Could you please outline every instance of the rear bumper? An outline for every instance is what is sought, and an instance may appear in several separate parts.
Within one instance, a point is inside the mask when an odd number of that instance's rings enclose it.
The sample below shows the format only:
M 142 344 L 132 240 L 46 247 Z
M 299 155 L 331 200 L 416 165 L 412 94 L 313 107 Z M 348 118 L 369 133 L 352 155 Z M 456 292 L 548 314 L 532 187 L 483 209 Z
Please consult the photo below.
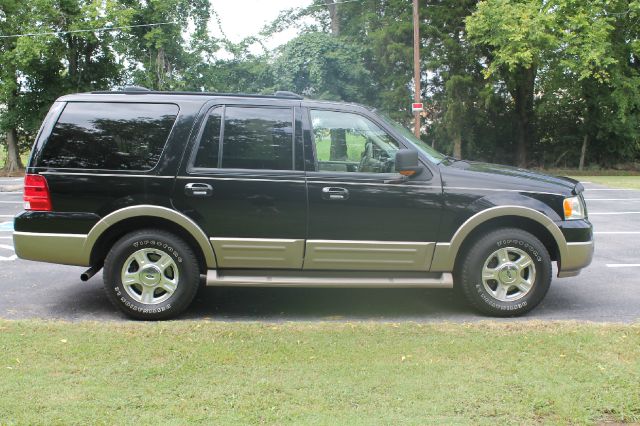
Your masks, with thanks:
M 580 270 L 588 266 L 592 261 L 594 249 L 594 242 L 592 240 L 585 242 L 571 242 L 566 244 L 566 251 L 561 258 L 559 263 L 558 274 L 559 278 L 575 276 L 579 274 Z
M 81 266 L 90 266 L 89 252 L 85 248 L 85 244 L 87 240 L 87 235 L 83 234 L 32 233 L 32 232 L 15 231 L 13 237 L 15 251 L 17 256 L 22 259 L 54 263 Z

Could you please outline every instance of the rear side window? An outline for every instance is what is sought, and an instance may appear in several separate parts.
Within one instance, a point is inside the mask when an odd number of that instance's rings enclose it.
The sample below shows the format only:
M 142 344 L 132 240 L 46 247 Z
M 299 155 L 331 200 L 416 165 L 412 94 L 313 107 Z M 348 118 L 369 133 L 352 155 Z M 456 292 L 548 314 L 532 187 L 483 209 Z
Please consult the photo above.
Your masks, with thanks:
M 178 113 L 178 107 L 173 104 L 115 103 L 103 103 L 73 102 L 67 104 L 54 127 L 41 153 L 38 166 L 57 168 L 68 168 L 145 171 L 154 168 L 158 161 Z
M 209 114 L 206 121 L 193 165 L 199 168 L 231 168 L 281 170 L 293 170 L 293 108 L 228 107 L 213 109 Z

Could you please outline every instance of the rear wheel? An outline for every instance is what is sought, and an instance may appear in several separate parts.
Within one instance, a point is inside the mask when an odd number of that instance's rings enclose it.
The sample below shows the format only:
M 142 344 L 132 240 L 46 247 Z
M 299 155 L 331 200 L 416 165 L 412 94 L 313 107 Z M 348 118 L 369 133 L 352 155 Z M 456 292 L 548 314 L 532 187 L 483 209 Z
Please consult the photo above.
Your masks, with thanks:
M 108 297 L 114 305 L 133 318 L 147 320 L 167 319 L 176 316 L 186 309 L 193 299 L 199 287 L 199 270 L 196 258 L 190 247 L 180 238 L 163 230 L 149 229 L 127 234 L 114 244 L 105 261 L 104 270 L 104 284 Z
M 495 316 L 515 316 L 523 314 L 534 308 L 545 297 L 551 282 L 551 261 L 548 252 L 544 246 L 535 236 L 522 230 L 509 228 L 494 231 L 480 238 L 472 244 L 464 254 L 456 272 L 457 284 L 470 304 L 483 313 Z

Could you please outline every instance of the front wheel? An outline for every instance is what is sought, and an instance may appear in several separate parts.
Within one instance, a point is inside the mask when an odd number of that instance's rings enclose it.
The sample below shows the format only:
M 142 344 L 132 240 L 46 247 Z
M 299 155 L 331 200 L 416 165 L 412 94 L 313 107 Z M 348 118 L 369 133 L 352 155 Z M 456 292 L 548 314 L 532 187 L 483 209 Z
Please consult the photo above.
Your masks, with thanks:
M 522 230 L 509 228 L 493 231 L 474 242 L 463 255 L 456 272 L 457 282 L 466 298 L 474 308 L 486 314 L 500 317 L 521 315 L 533 309 L 545 296 L 550 286 L 552 269 L 550 257 L 544 245 L 535 236 Z
M 107 295 L 112 303 L 130 317 L 146 320 L 159 320 L 175 317 L 187 308 L 194 298 L 199 286 L 199 270 L 196 258 L 190 247 L 181 239 L 173 234 L 158 229 L 148 229 L 127 234 L 116 242 L 105 259 L 104 270 L 104 284 Z

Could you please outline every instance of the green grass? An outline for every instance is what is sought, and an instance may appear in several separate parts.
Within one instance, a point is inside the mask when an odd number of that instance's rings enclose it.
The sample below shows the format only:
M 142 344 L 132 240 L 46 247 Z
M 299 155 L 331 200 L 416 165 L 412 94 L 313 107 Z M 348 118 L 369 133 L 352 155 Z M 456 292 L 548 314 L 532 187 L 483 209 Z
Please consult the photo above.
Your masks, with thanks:
M 640 422 L 640 325 L 607 325 L 560 323 L 479 323 L 475 324 L 355 323 L 225 323 L 217 322 L 113 323 L 21 321 L 0 321 L 0 424 L 350 424 L 510 424 L 569 423 L 588 424 L 604 421 Z
M 640 189 L 640 176 L 574 176 L 575 179 L 582 181 L 586 181 L 605 185 L 611 187 L 617 188 L 621 188 Z
M 366 138 L 348 133 L 346 134 L 347 152 L 347 156 L 348 160 L 356 163 L 360 162 L 362 154 L 365 150 Z M 330 161 L 331 138 L 328 133 L 325 135 L 316 135 L 316 150 L 319 161 Z

